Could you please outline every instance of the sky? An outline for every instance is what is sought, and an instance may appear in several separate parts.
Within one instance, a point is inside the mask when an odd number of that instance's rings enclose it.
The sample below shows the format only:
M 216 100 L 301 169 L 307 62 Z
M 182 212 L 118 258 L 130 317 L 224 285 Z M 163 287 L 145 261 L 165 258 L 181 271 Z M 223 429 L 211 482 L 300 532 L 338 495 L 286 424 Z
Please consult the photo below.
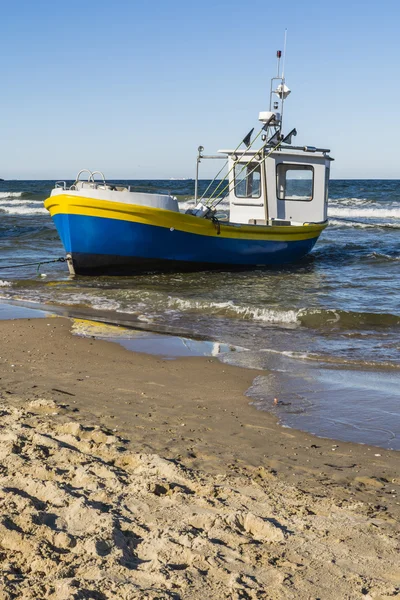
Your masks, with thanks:
M 161 179 L 194 177 L 198 145 L 211 155 L 221 148 L 233 148 L 257 122 L 259 111 L 268 110 L 270 78 L 276 74 L 276 50 L 283 50 L 284 32 L 287 28 L 286 81 L 292 92 L 285 104 L 285 131 L 297 127 L 296 143 L 331 148 L 333 178 L 400 178 L 400 161 L 397 148 L 400 131 L 400 1 L 340 0 L 329 2 L 310 0 L 287 0 L 283 2 L 231 0 L 154 0 L 145 2 L 136 0 L 0 0 L 0 177 L 7 179 L 73 179 L 80 169 L 102 170 L 108 179 Z M 219 168 L 217 161 L 201 163 L 200 177 L 212 177 Z

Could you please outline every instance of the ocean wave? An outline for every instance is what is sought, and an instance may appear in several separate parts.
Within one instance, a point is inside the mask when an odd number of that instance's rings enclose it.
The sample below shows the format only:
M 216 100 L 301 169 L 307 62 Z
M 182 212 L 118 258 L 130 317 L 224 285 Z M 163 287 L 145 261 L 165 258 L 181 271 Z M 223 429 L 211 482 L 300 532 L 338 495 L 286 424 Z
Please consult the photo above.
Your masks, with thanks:
M 350 218 L 342 219 L 340 217 L 334 218 L 329 217 L 329 225 L 339 227 L 357 228 L 362 229 L 379 228 L 396 229 L 400 229 L 400 223 L 396 223 L 384 221 L 379 223 L 375 222 L 362 222 L 354 220 Z
M 370 258 L 378 260 L 383 262 L 388 261 L 400 261 L 400 256 L 398 255 L 395 256 L 383 253 L 375 252 L 371 252 L 373 253 L 368 254 L 368 258 Z
M 11 287 L 12 285 L 12 283 L 8 281 L 2 280 L 0 280 L 0 287 Z
M 191 300 L 168 297 L 168 307 L 178 309 L 181 311 L 207 312 L 213 315 L 229 317 L 235 317 L 268 323 L 285 324 L 295 324 L 297 321 L 297 311 L 293 310 L 284 311 L 284 310 L 265 309 L 252 306 L 237 305 L 230 301 L 224 302 L 215 302 L 203 300 Z
M 307 309 L 303 308 L 297 309 L 279 310 L 271 308 L 261 308 L 249 305 L 237 305 L 230 301 L 226 302 L 216 302 L 200 300 L 191 300 L 169 297 L 168 302 L 169 308 L 185 311 L 208 313 L 213 316 L 244 319 L 271 324 L 292 325 L 300 325 L 304 327 L 315 329 L 326 328 L 336 328 L 347 329 L 371 327 L 391 327 L 400 326 L 400 315 L 385 313 L 354 312 L 337 309 L 319 309 L 315 308 Z
M 355 222 L 351 220 L 345 221 L 336 219 L 329 217 L 329 225 L 334 226 L 353 228 L 360 228 L 364 229 L 369 228 L 374 228 L 378 226 L 375 224 L 367 223 Z
M 25 206 L 33 204 L 34 205 L 41 204 L 43 207 L 43 201 L 41 200 L 33 199 L 31 198 L 23 200 L 24 199 L 13 200 L 9 198 L 7 199 L 2 198 L 4 199 L 0 199 L 0 208 L 3 206 L 15 207 L 16 206 Z
M 370 244 L 367 242 L 363 244 L 358 243 L 345 243 L 338 246 L 334 243 L 321 246 L 316 249 L 313 254 L 318 260 L 326 263 L 341 264 L 345 263 L 348 265 L 353 261 L 374 262 L 374 261 L 383 263 L 396 261 L 400 260 L 398 249 L 390 246 L 381 247 L 379 251 L 373 251 Z
M 379 207 L 375 208 L 346 208 L 334 207 L 330 206 L 328 209 L 328 217 L 335 217 L 362 218 L 366 218 L 393 219 L 400 218 L 400 207 L 382 208 Z
M 400 326 L 400 315 L 385 313 L 351 312 L 339 309 L 300 309 L 297 315 L 298 322 L 303 326 L 311 328 L 333 328 L 350 329 L 384 327 L 384 328 Z
M 375 203 L 375 200 L 364 198 L 346 197 L 342 197 L 344 198 L 329 198 L 329 204 L 336 203 L 340 205 L 359 206 L 367 205 L 373 203 Z
M 5 191 L 7 192 L 0 192 L 0 199 L 3 198 L 18 198 L 22 197 L 25 193 L 26 192 L 9 192 Z
M 44 214 L 48 214 L 46 209 L 44 207 L 40 207 L 18 206 L 10 205 L 6 206 L 4 205 L 0 205 L 0 212 L 6 213 L 10 215 L 27 215 Z
M 389 361 L 385 361 L 361 360 L 343 357 L 307 352 L 285 351 L 267 348 L 264 348 L 260 350 L 267 353 L 278 354 L 292 359 L 305 360 L 317 362 L 350 367 L 357 368 L 357 367 L 379 369 L 391 369 L 400 370 L 400 364 Z
M 391 200 L 390 202 L 386 200 L 382 202 L 374 198 L 363 198 L 345 197 L 340 198 L 329 198 L 329 202 L 330 206 L 334 205 L 343 206 L 364 207 L 362 206 L 368 207 L 375 206 L 378 208 L 386 207 L 395 208 L 400 208 L 400 202 L 397 200 Z

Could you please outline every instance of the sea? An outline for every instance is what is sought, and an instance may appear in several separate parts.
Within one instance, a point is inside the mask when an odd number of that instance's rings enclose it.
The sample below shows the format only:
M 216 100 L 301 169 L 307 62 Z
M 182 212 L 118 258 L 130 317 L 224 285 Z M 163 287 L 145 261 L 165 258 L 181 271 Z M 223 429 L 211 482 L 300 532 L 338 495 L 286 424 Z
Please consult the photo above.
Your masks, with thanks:
M 255 369 L 255 380 L 247 394 L 255 409 L 274 412 L 283 427 L 297 428 L 323 437 L 400 450 L 400 180 L 332 180 L 329 185 L 329 225 L 310 255 L 289 266 L 236 272 L 222 271 L 175 274 L 149 274 L 132 277 L 71 277 L 63 262 L 47 262 L 64 256 L 64 251 L 52 221 L 43 204 L 55 181 L 0 181 L 0 302 L 43 308 L 72 316 L 84 314 L 115 325 L 123 325 L 121 340 L 131 339 L 131 348 L 154 351 L 154 344 L 146 346 L 146 335 L 163 333 L 162 340 L 180 340 L 187 353 L 212 354 L 224 362 Z M 194 180 L 143 181 L 117 181 L 140 191 L 173 193 L 178 198 L 182 211 L 193 205 Z M 159 352 L 168 354 L 168 344 L 159 343 Z M 206 190 L 210 181 L 200 181 L 200 193 Z M 222 203 L 220 207 L 221 219 L 228 207 Z

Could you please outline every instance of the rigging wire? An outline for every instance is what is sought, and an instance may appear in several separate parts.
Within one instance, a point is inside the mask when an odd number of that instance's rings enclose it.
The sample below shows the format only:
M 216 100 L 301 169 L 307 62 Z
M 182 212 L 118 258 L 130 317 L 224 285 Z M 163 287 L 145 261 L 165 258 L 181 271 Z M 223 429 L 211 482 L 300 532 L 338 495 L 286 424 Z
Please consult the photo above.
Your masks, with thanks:
M 244 181 L 247 178 L 276 150 L 283 142 L 285 138 L 283 138 L 262 158 L 250 172 L 248 172 L 244 179 L 240 180 L 240 182 Z M 238 176 L 240 176 L 243 171 L 254 161 L 255 157 L 252 157 L 247 163 L 246 162 L 240 171 L 239 170 Z M 220 198 L 216 199 L 213 204 L 209 205 L 208 204 L 209 208 L 215 208 L 226 196 L 226 194 Z M 222 195 L 224 191 L 229 190 L 230 182 L 228 183 L 221 192 Z M 257 153 L 257 154 L 265 151 L 266 143 Z
M 224 178 L 213 191 L 210 197 L 206 202 L 205 205 L 208 206 L 212 205 L 211 201 L 219 188 L 230 174 L 240 160 L 251 148 L 262 133 L 262 131 L 267 131 L 270 124 L 274 119 L 272 116 L 263 126 L 250 144 L 242 154 L 234 161 L 232 166 Z M 203 199 L 205 194 L 203 194 L 199 201 Z M 236 150 L 238 149 L 242 142 L 241 142 Z M 223 168 L 225 167 L 228 161 L 227 161 Z M 215 177 L 214 180 L 215 182 Z
M 229 159 L 228 158 L 219 171 L 215 176 L 202 195 L 199 200 L 199 203 L 205 197 L 208 191 L 217 178 L 223 170 L 227 165 L 229 161 Z M 240 141 L 240 142 L 236 148 L 233 153 L 235 154 L 238 150 L 242 143 L 244 143 L 244 139 Z M 253 141 L 248 148 L 250 148 L 254 141 L 253 139 Z M 253 132 L 250 132 L 250 136 L 251 134 Z M 225 176 L 224 181 L 226 178 Z

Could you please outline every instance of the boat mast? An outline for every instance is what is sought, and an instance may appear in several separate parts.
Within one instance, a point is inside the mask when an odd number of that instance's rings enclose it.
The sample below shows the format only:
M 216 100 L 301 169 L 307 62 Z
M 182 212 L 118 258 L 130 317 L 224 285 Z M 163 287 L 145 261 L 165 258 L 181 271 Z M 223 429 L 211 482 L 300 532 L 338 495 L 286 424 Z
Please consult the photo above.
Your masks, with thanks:
M 282 75 L 281 82 L 282 80 L 281 86 L 282 84 L 281 103 L 281 131 L 283 127 L 283 118 L 284 106 L 284 102 L 287 96 L 290 92 L 289 88 L 287 88 L 288 92 L 285 96 L 285 88 L 288 86 L 285 86 L 285 77 L 284 73 L 285 69 L 286 49 L 287 37 L 287 29 L 285 29 L 284 40 L 284 45 L 282 67 Z
M 280 136 L 282 135 L 284 102 L 291 92 L 291 90 L 286 86 L 284 73 L 285 69 L 286 46 L 287 40 L 287 30 L 286 28 L 284 39 L 284 47 L 283 56 L 281 50 L 277 50 L 277 75 L 271 79 L 270 92 L 270 100 L 269 111 L 275 113 L 277 117 L 274 123 L 275 131 Z M 279 100 L 274 99 L 274 95 L 278 96 Z M 281 64 L 281 58 L 282 60 L 282 71 L 280 70 Z M 275 84 L 279 82 L 276 87 L 275 89 Z

